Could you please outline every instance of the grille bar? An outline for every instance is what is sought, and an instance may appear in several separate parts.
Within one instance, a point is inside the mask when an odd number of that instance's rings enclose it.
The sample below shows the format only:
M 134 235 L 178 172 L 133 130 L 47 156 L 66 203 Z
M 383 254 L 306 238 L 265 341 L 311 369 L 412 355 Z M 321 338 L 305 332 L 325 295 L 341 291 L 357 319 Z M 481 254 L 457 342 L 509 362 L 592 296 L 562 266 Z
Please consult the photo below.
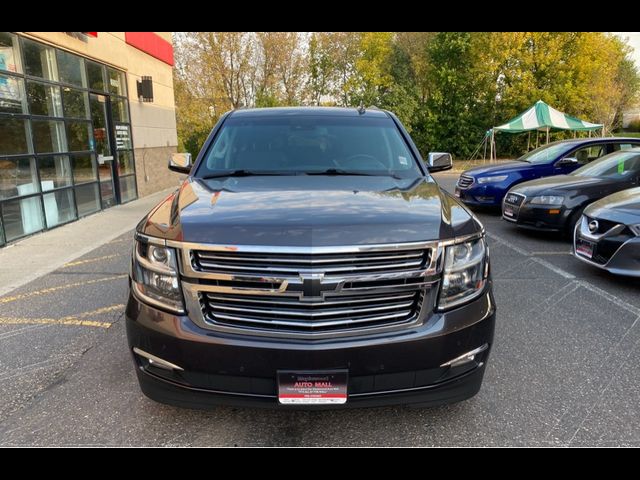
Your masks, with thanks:
M 243 298 L 240 296 L 221 296 L 208 294 L 206 296 L 209 301 L 216 302 L 231 302 L 243 304 L 247 303 L 252 304 L 283 305 L 291 305 L 299 302 L 298 296 L 292 297 L 287 301 L 283 298 L 275 297 L 279 299 L 275 300 L 271 297 L 251 298 Z M 372 299 L 368 297 L 364 298 L 353 298 L 343 297 L 339 300 L 328 300 L 313 302 L 307 302 L 300 304 L 308 307 L 321 306 L 327 306 L 342 305 L 346 302 L 354 304 L 363 303 L 370 303 Z M 375 301 L 379 302 L 404 300 L 413 297 L 416 293 L 410 292 L 411 293 L 400 295 L 376 297 Z
M 458 183 L 458 187 L 465 189 L 470 187 L 474 182 L 475 181 L 473 177 L 464 174 L 459 177 Z

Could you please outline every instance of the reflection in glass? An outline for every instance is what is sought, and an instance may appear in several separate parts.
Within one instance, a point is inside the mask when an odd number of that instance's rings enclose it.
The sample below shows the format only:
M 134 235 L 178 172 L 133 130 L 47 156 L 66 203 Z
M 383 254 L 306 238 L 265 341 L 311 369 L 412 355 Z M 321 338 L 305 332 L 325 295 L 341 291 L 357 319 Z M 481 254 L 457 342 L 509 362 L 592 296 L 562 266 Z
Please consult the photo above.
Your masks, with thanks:
M 126 96 L 124 72 L 108 68 L 109 86 L 109 91 L 110 93 L 122 96 Z
M 85 92 L 68 87 L 62 87 L 62 94 L 64 106 L 64 113 L 65 117 L 82 118 L 89 118 L 89 113 L 88 100 L 87 93 Z
M 28 125 L 26 120 L 6 117 L 0 117 L 0 155 L 6 155 L 31 153 L 30 144 L 27 140 L 28 130 Z
M 38 161 L 42 190 L 46 191 L 66 186 L 70 186 L 72 184 L 71 177 L 71 170 L 68 156 L 56 155 L 58 156 L 53 156 L 39 157 Z
M 127 103 L 125 99 L 118 99 L 112 97 L 111 102 L 113 118 L 114 121 L 118 122 L 129 123 L 129 116 L 127 107 Z
M 22 72 L 21 68 L 18 41 L 17 36 L 6 32 L 0 32 L 0 70 L 18 73 Z
M 43 229 L 42 207 L 40 196 L 30 197 L 30 198 L 14 200 L 1 203 L 1 209 L 5 232 L 6 240 L 8 242 Z
M 93 130 L 95 142 L 95 149 L 99 156 L 102 155 L 106 157 L 111 157 L 111 152 L 107 126 L 106 96 L 101 95 L 91 94 L 90 97 L 91 117 L 93 122 Z
M 57 71 L 54 50 L 50 47 L 25 39 L 23 39 L 24 70 L 26 74 L 43 78 L 49 80 L 57 80 Z
M 31 114 L 54 117 L 62 117 L 62 107 L 59 87 L 37 82 L 27 81 L 27 94 L 29 106 Z
M 83 64 L 84 60 L 80 57 L 58 49 L 57 54 L 57 61 L 59 77 L 60 82 L 73 84 L 79 86 L 86 86 L 86 78 L 84 72 Z
M 32 124 L 34 143 L 35 149 L 37 153 L 54 153 L 67 151 L 65 134 L 64 129 L 64 123 L 61 121 L 37 120 L 33 120 Z
M 102 65 L 90 61 L 86 61 L 88 84 L 90 89 L 103 91 L 105 90 L 104 75 L 104 69 Z
M 132 151 L 119 151 L 117 155 L 118 157 L 118 171 L 119 175 L 126 175 L 135 173 L 134 159 Z
M 108 208 L 116 204 L 114 185 L 113 179 L 112 168 L 113 160 L 105 161 L 103 159 L 102 163 L 98 162 L 101 197 L 104 208 Z
M 90 154 L 78 154 L 73 156 L 72 163 L 73 161 L 73 173 L 74 183 L 76 184 L 89 182 L 97 180 L 97 168 L 95 162 L 94 155 Z
M 23 83 L 22 79 L 5 75 L 0 75 L 0 113 L 26 113 L 25 99 Z
M 0 159 L 0 200 L 22 195 L 25 195 L 37 192 L 37 176 L 34 158 L 9 159 Z
M 45 214 L 47 225 L 50 228 L 57 225 L 68 222 L 76 218 L 73 195 L 73 189 L 66 189 L 43 195 L 43 199 Z
M 86 184 L 88 185 L 76 186 L 75 191 L 76 203 L 79 217 L 81 217 L 100 210 L 100 201 L 98 191 L 98 183 Z
M 84 151 L 92 149 L 92 142 L 91 138 L 90 123 L 85 121 L 67 121 L 66 123 L 69 146 L 69 151 Z
M 130 175 L 128 176 L 120 178 L 120 185 L 121 203 L 136 199 L 136 180 L 134 175 Z

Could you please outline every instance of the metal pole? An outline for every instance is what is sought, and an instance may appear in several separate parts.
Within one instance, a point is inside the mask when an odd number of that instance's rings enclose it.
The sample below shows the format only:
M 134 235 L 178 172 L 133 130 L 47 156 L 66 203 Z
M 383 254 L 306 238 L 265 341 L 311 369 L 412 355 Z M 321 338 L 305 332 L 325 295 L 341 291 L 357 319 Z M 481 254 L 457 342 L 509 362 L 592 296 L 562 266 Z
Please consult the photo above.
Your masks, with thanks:
M 546 144 L 550 143 L 549 142 L 549 132 L 550 128 L 548 127 L 547 126 L 546 135 Z
M 491 130 L 490 145 L 490 162 L 494 161 L 493 160 L 494 152 L 494 142 L 493 144 L 494 134 L 493 129 Z
M 536 131 L 536 148 L 538 148 L 539 144 L 539 133 L 537 129 Z
M 530 149 L 530 130 L 528 133 L 527 149 L 528 152 Z

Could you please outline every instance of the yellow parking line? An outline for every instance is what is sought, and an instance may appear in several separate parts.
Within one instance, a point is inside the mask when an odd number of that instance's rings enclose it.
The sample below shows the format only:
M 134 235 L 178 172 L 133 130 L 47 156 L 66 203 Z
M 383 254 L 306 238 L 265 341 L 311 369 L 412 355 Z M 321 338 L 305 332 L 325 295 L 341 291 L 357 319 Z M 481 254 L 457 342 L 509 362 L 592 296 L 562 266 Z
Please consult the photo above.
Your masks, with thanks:
M 107 255 L 84 260 L 77 261 L 64 264 L 61 268 L 67 268 L 80 265 L 97 262 L 117 257 L 121 256 L 121 254 L 114 254 L 110 255 Z
M 108 329 L 111 325 L 111 323 L 77 319 L 78 318 L 69 318 L 65 320 L 61 320 L 50 318 L 26 318 L 4 317 L 0 317 L 0 325 L 34 324 L 47 324 L 64 325 L 87 326 Z
M 53 325 L 62 325 L 85 326 L 108 329 L 114 322 L 86 320 L 86 318 L 123 309 L 126 305 L 122 304 L 118 304 L 107 307 L 104 307 L 94 310 L 81 313 L 74 316 L 69 316 L 58 319 L 50 318 L 31 318 L 9 317 L 0 317 L 0 325 L 34 324 Z
M 123 274 L 122 275 L 118 275 L 80 282 L 72 283 L 40 290 L 23 294 L 0 298 L 0 304 L 3 304 L 15 301 L 56 292 L 62 290 L 81 286 L 88 285 L 120 279 L 127 277 L 129 275 Z

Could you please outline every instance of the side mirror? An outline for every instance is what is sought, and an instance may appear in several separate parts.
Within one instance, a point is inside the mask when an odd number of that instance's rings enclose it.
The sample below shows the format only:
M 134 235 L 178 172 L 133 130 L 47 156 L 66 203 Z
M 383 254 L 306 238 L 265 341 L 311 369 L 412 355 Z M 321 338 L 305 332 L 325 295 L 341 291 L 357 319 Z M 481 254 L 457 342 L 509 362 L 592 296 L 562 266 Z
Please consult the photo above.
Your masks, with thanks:
M 169 160 L 168 168 L 172 171 L 189 174 L 192 166 L 192 158 L 190 153 L 174 153 Z
M 564 167 L 573 165 L 577 165 L 579 163 L 577 158 L 571 157 L 566 157 L 561 159 L 556 163 L 556 167 Z
M 452 156 L 450 153 L 436 152 L 430 152 L 427 157 L 427 167 L 430 172 L 436 172 L 441 171 L 448 170 L 452 168 Z

